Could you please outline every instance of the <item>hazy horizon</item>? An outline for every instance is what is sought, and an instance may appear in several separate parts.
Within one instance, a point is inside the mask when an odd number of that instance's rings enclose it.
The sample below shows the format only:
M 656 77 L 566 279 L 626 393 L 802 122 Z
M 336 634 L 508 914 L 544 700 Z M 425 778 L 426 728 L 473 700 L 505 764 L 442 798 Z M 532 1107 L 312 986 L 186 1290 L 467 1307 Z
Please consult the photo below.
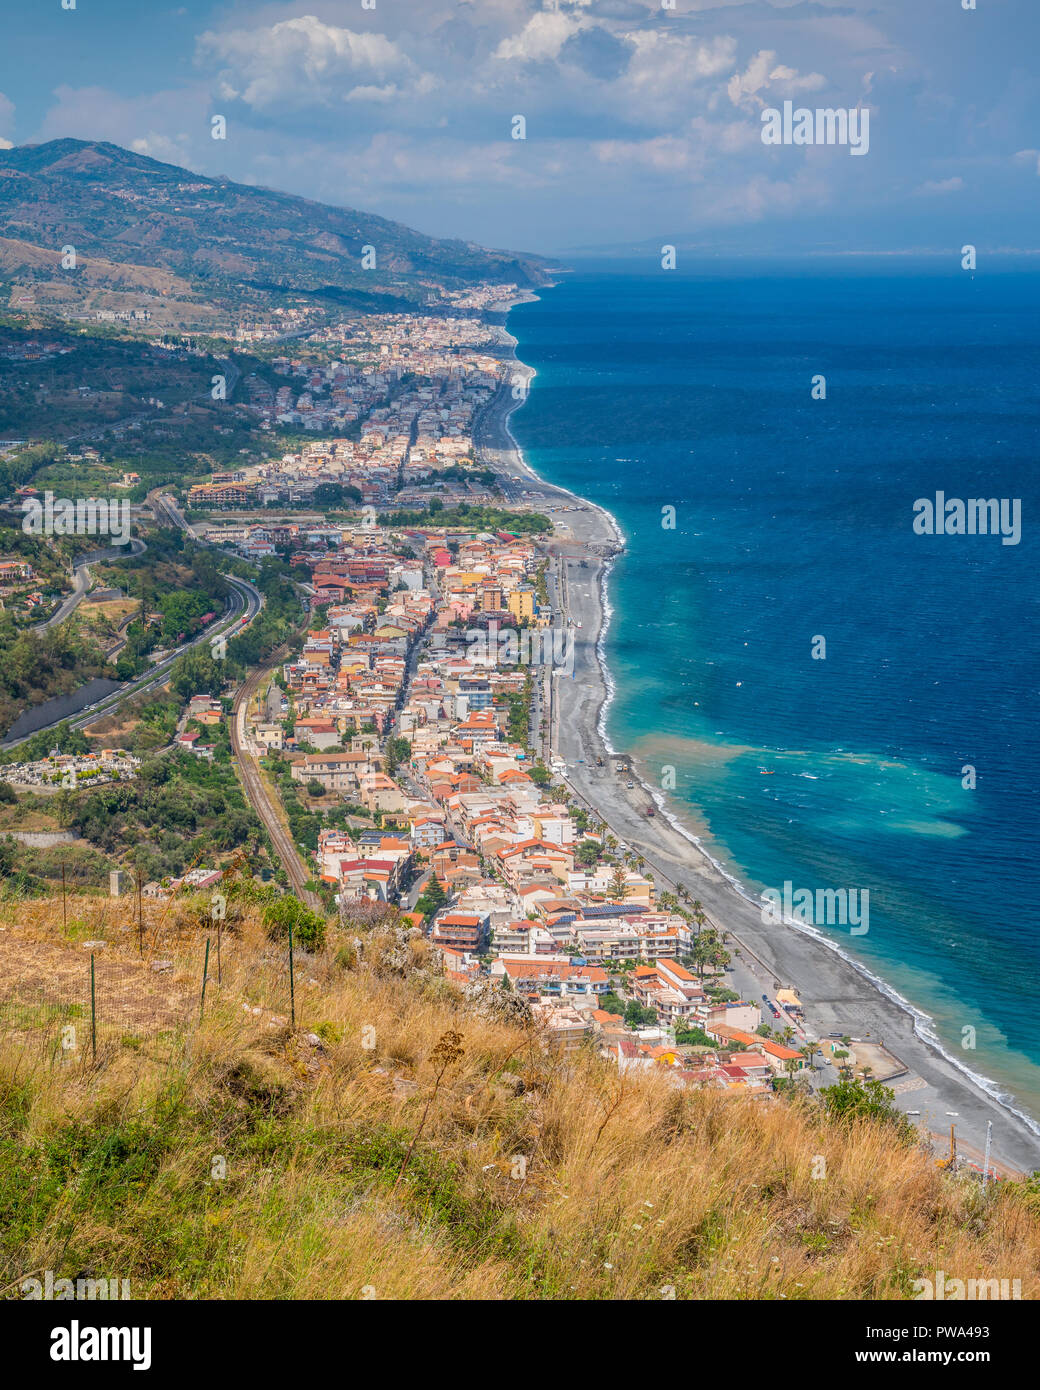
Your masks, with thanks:
M 171 163 L 393 218 L 429 234 L 555 256 L 671 242 L 744 254 L 855 249 L 878 251 L 1034 249 L 1040 151 L 1031 104 L 1027 57 L 1040 33 L 1040 14 L 1024 0 L 964 10 L 965 0 L 813 0 L 673 0 L 518 0 L 426 0 L 424 4 L 323 0 L 255 5 L 198 0 L 144 10 L 126 0 L 65 10 L 58 1 L 4 15 L 8 66 L 0 86 L 0 146 L 65 137 L 111 141 Z M 762 114 L 785 104 L 870 123 L 861 150 L 848 143 L 764 143 Z M 214 118 L 224 118 L 226 138 L 212 139 Z

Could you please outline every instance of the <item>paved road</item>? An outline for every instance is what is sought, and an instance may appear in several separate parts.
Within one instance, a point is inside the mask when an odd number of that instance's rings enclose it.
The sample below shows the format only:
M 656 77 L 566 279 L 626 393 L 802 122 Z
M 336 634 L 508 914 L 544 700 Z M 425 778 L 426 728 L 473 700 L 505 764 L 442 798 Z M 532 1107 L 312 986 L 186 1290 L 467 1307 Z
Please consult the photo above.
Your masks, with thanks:
M 164 685 L 175 662 L 189 650 L 222 634 L 231 636 L 237 634 L 243 626 L 242 617 L 251 620 L 261 608 L 264 599 L 259 591 L 247 581 L 228 575 L 224 575 L 233 590 L 225 615 L 190 641 L 183 644 L 122 689 L 106 697 L 78 715 L 57 720 L 13 741 L 4 740 L 0 745 L 5 749 L 17 746 L 39 733 L 65 723 L 71 728 L 85 728 L 106 715 L 114 713 L 125 701 Z
M 63 622 L 77 607 L 89 591 L 91 582 L 90 565 L 110 560 L 126 558 L 128 554 L 139 555 L 145 552 L 147 548 L 146 542 L 138 538 L 132 538 L 129 543 L 129 550 L 123 547 L 114 547 L 82 556 L 73 563 L 73 591 L 62 603 L 52 617 L 42 623 L 34 625 L 32 630 L 38 632 L 44 631 Z
M 161 488 L 157 488 L 148 493 L 147 500 L 154 512 L 157 523 L 161 525 L 165 522 L 168 526 L 183 530 L 190 539 L 198 541 L 199 537 L 177 506 L 174 498 L 161 492 Z
M 309 907 L 319 912 L 324 910 L 320 898 L 305 886 L 312 874 L 303 861 L 264 782 L 254 750 L 245 730 L 249 703 L 265 677 L 284 661 L 288 653 L 288 646 L 283 646 L 274 653 L 267 663 L 251 675 L 238 690 L 234 702 L 231 725 L 231 740 L 239 774 L 247 799 L 266 828 L 295 894 Z

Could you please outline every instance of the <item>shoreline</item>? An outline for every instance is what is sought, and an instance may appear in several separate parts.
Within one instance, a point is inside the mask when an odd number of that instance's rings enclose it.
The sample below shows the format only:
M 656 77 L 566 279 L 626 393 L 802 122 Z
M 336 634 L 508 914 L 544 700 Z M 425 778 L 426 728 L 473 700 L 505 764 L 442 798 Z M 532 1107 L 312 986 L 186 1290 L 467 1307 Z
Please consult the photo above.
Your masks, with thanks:
M 768 927 L 761 920 L 760 905 L 744 884 L 717 861 L 665 796 L 633 767 L 634 792 L 627 792 L 609 762 L 616 754 L 606 729 L 617 687 L 606 660 L 606 642 L 614 611 L 609 601 L 609 578 L 626 542 L 621 526 L 607 509 L 540 477 L 529 465 L 510 427 L 510 417 L 525 401 L 536 372 L 517 358 L 518 341 L 503 324 L 500 334 L 528 389 L 518 401 L 504 390 L 481 423 L 481 451 L 502 478 L 510 503 L 537 509 L 539 502 L 567 503 L 566 521 L 553 512 L 554 532 L 549 544 L 552 605 L 576 625 L 574 679 L 554 681 L 549 740 L 553 753 L 568 763 L 563 779 L 573 794 L 606 823 L 621 845 L 639 850 L 659 888 L 682 883 L 703 905 L 708 920 L 730 935 L 742 956 L 745 952 L 783 986 L 794 987 L 803 1002 L 807 1031 L 818 1040 L 838 1031 L 858 1040 L 881 1043 L 903 1063 L 896 1103 L 919 1116 L 919 1127 L 930 1135 L 956 1125 L 959 1145 L 983 1153 L 987 1121 L 993 1122 L 991 1165 L 1025 1174 L 1040 1166 L 1040 1125 L 999 1084 L 969 1068 L 942 1045 L 931 1017 L 815 927 L 788 919 Z M 658 812 L 652 820 L 644 815 L 648 797 Z M 509 307 L 538 298 L 527 294 L 511 301 Z

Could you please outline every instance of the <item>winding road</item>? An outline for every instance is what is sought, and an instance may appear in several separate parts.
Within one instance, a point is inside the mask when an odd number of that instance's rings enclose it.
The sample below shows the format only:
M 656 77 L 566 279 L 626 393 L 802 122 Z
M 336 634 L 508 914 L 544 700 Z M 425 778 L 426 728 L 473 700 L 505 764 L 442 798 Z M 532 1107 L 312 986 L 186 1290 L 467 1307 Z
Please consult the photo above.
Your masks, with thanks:
M 75 560 L 73 566 L 73 591 L 48 620 L 33 626 L 32 631 L 42 632 L 63 622 L 77 607 L 89 591 L 91 582 L 90 565 L 110 560 L 125 559 L 129 555 L 140 555 L 148 549 L 146 543 L 138 538 L 131 538 L 128 550 L 121 546 L 88 553 Z
M 183 643 L 135 680 L 76 715 L 56 720 L 15 740 L 3 740 L 0 747 L 13 748 L 39 733 L 63 723 L 72 728 L 84 728 L 106 715 L 114 713 L 123 702 L 165 684 L 174 663 L 189 650 L 222 634 L 231 635 L 241 629 L 243 616 L 250 621 L 261 608 L 263 601 L 260 591 L 247 581 L 225 574 L 232 591 L 223 616 L 190 641 Z

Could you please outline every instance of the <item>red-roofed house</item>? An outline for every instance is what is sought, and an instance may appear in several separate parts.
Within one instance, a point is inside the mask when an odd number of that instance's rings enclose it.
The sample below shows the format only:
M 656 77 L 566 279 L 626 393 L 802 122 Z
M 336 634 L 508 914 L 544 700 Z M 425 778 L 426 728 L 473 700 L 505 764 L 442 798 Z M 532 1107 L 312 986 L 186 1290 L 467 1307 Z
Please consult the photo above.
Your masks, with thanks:
M 438 917 L 435 921 L 430 940 L 435 944 L 478 955 L 486 947 L 489 933 L 489 918 L 475 913 L 447 912 Z
M 703 1030 L 723 1045 L 727 1043 L 755 1050 L 760 1056 L 764 1056 L 773 1073 L 788 1071 L 788 1063 L 796 1063 L 794 1070 L 800 1070 L 805 1064 L 805 1060 L 800 1051 L 750 1033 L 724 1025 L 708 1023 Z M 742 1064 L 738 1059 L 734 1059 L 738 1065 Z
M 609 989 L 609 980 L 605 971 L 596 966 L 582 966 L 551 959 L 518 959 L 501 957 L 490 966 L 492 978 L 508 977 L 517 993 L 545 997 L 582 996 L 590 1001 Z

